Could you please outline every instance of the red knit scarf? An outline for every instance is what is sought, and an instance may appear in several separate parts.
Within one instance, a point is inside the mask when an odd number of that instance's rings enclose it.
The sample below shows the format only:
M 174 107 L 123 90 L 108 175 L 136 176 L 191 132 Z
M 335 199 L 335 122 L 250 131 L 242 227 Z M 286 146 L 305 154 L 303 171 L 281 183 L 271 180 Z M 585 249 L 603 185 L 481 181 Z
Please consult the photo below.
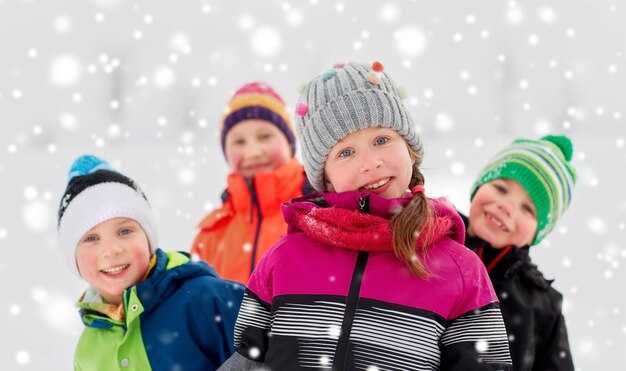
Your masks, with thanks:
M 309 210 L 299 209 L 295 211 L 295 221 L 297 228 L 301 230 L 309 237 L 321 243 L 343 248 L 360 251 L 393 251 L 392 232 L 389 226 L 389 220 L 381 217 L 357 211 L 330 207 L 332 208 L 314 208 Z M 427 224 L 421 232 L 416 242 L 416 248 L 422 248 L 424 236 L 430 234 L 431 243 L 446 235 L 453 228 L 453 221 L 447 217 L 433 216 L 431 223 Z

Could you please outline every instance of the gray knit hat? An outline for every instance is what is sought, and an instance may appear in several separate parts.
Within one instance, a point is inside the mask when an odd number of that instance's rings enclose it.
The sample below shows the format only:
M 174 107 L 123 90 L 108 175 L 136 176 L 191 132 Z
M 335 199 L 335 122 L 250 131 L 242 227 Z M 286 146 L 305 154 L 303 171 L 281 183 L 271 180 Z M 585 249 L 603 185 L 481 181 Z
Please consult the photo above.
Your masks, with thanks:
M 333 146 L 345 136 L 360 129 L 372 127 L 383 127 L 393 129 L 400 134 L 418 155 L 423 155 L 422 144 L 409 113 L 401 101 L 401 93 L 379 62 L 369 65 L 351 62 L 346 64 L 336 64 L 321 75 L 316 77 L 306 84 L 296 106 L 295 124 L 302 148 L 303 162 L 308 179 L 315 189 L 322 192 L 327 191 L 324 179 L 324 168 L 327 157 Z

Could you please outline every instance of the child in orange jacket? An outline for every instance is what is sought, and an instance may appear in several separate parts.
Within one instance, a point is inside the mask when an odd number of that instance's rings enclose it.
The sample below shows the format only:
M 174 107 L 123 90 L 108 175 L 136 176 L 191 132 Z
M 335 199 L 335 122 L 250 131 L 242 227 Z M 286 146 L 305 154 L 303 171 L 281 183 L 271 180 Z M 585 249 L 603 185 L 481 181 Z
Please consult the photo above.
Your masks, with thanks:
M 307 181 L 303 166 L 295 157 L 295 139 L 292 121 L 281 98 L 268 84 L 253 82 L 241 87 L 231 99 L 221 123 L 221 143 L 230 171 L 227 181 L 227 189 L 222 195 L 223 205 L 206 216 L 199 224 L 200 231 L 192 244 L 191 253 L 213 265 L 222 278 L 246 283 L 255 266 L 267 249 L 286 233 L 287 227 L 280 211 L 280 204 L 312 191 Z

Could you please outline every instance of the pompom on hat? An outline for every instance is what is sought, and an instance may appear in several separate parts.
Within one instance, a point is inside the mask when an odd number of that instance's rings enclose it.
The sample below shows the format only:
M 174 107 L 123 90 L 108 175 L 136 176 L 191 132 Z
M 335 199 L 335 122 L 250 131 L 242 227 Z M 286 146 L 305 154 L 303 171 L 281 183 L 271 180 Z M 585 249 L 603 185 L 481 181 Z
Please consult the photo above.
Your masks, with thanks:
M 333 146 L 345 136 L 360 129 L 372 127 L 383 127 L 395 130 L 404 138 L 407 143 L 419 156 L 423 155 L 422 143 L 419 137 L 409 112 L 402 102 L 402 94 L 385 70 L 380 62 L 365 64 L 352 62 L 348 63 L 335 63 L 332 68 L 317 76 L 305 85 L 296 106 L 295 124 L 302 150 L 302 157 L 307 177 L 314 188 L 321 192 L 327 191 L 324 179 L 324 168 L 327 157 Z
M 220 132 L 221 143 L 223 152 L 225 152 L 225 139 L 228 132 L 237 124 L 243 121 L 253 119 L 260 119 L 271 123 L 278 127 L 285 136 L 292 149 L 292 157 L 295 153 L 296 144 L 292 121 L 282 98 L 276 93 L 272 87 L 265 83 L 259 82 L 252 82 L 244 85 L 235 92 L 228 105 L 225 113 L 221 121 Z
M 152 253 L 157 248 L 157 233 L 156 224 L 152 210 L 144 194 L 136 183 L 131 179 L 114 170 L 107 162 L 95 156 L 89 155 L 83 155 L 76 159 L 70 169 L 68 176 L 68 184 L 60 203 L 58 217 L 58 235 L 62 256 L 70 269 L 80 276 L 76 263 L 75 251 L 81 237 L 92 228 L 103 222 L 113 218 L 122 217 L 133 219 L 140 225 L 147 235 Z
M 496 179 L 513 179 L 520 183 L 529 195 L 536 209 L 538 222 L 537 233 L 531 245 L 539 244 L 553 229 L 557 221 L 563 214 L 570 204 L 576 179 L 575 169 L 570 164 L 573 152 L 573 146 L 571 141 L 568 137 L 561 135 L 548 135 L 537 140 L 525 139 L 518 139 L 495 155 L 486 166 L 482 169 L 472 187 L 470 199 L 471 201 L 480 186 Z

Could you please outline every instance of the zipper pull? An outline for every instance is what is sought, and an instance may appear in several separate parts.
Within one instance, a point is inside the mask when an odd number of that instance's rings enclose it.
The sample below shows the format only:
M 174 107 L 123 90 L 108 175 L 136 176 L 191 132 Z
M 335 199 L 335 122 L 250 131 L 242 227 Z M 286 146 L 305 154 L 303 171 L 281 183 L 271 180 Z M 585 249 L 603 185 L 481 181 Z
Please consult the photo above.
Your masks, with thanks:
M 367 196 L 360 196 L 359 199 L 359 205 L 360 211 L 365 213 L 369 213 L 369 207 L 368 203 L 369 197 Z

